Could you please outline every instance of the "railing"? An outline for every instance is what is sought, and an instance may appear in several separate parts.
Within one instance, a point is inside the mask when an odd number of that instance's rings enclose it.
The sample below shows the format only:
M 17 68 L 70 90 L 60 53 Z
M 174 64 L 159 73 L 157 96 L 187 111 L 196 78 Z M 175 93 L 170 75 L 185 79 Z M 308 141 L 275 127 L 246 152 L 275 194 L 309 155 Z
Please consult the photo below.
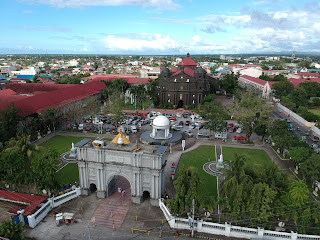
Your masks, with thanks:
M 48 198 L 48 201 L 37 211 L 33 214 L 32 215 L 28 215 L 28 222 L 30 227 L 33 228 L 47 215 L 50 210 L 60 205 L 61 204 L 66 202 L 80 195 L 81 191 L 80 192 L 80 188 L 78 188 L 74 190 L 62 195 L 61 196 L 52 198 Z
M 202 218 L 194 221 L 194 230 L 198 232 L 220 235 L 230 237 L 239 237 L 247 239 L 256 238 L 264 238 L 272 240 L 284 240 L 288 239 L 295 240 L 320 240 L 320 236 L 299 234 L 294 232 L 289 233 L 285 232 L 279 232 L 275 231 L 265 230 L 261 228 L 256 229 L 237 226 L 233 226 L 227 223 L 223 224 L 207 222 L 203 222 Z M 179 218 L 172 216 L 169 210 L 163 202 L 163 199 L 159 199 L 159 204 L 160 208 L 163 212 L 171 228 L 177 229 L 181 229 L 190 230 L 188 219 Z

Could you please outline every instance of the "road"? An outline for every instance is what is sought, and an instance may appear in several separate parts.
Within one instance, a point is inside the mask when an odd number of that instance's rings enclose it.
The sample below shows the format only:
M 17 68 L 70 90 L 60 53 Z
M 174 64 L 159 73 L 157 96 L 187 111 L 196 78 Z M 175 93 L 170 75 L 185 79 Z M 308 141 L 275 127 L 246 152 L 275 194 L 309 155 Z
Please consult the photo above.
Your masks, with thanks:
M 309 134 L 309 136 L 307 136 L 306 135 L 306 131 L 310 131 L 310 128 L 305 126 L 301 124 L 293 118 L 291 118 L 289 117 L 291 116 L 286 116 L 284 113 L 280 112 L 279 111 L 279 110 L 275 108 L 272 113 L 273 117 L 274 117 L 278 119 L 284 119 L 290 118 L 291 123 L 294 127 L 296 129 L 294 132 L 294 134 L 298 137 L 306 136 L 306 137 L 306 141 L 308 145 L 312 148 L 312 144 L 314 144 L 313 140 L 312 139 L 313 134 Z

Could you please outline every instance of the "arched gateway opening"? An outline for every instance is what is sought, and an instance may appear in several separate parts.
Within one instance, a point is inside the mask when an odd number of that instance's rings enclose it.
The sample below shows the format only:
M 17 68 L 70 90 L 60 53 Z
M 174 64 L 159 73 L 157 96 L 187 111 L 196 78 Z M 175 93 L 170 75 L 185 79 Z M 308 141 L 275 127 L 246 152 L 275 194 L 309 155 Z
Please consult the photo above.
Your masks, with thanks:
M 115 175 L 111 177 L 110 177 L 107 182 L 107 196 L 109 196 L 113 194 L 118 194 L 124 196 L 131 196 L 131 186 L 129 181 L 124 177 L 120 175 Z
M 90 192 L 91 194 L 95 192 L 96 192 L 97 189 L 96 184 L 91 183 L 90 186 Z

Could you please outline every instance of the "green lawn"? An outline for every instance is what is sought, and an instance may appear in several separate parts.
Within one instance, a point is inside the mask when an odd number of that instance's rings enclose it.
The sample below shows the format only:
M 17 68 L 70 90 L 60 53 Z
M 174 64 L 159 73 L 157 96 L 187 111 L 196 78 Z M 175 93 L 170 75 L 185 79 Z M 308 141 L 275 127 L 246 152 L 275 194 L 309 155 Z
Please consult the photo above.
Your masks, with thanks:
M 308 109 L 309 111 L 319 116 L 320 116 L 320 109 Z
M 254 149 L 238 148 L 227 147 L 223 147 L 222 150 L 223 155 L 223 159 L 226 163 L 227 162 L 234 159 L 235 153 L 236 153 L 243 156 L 247 159 L 247 164 L 250 165 L 262 165 L 260 166 L 267 165 L 272 165 L 273 163 L 268 156 L 263 150 Z
M 79 174 L 78 167 L 76 163 L 69 163 L 59 171 L 56 174 L 56 178 L 59 183 L 64 185 L 67 184 L 74 184 L 74 183 L 79 181 Z
M 45 142 L 39 145 L 43 147 L 37 154 L 41 154 L 44 152 L 50 150 L 48 149 L 53 149 L 57 150 L 58 153 L 61 154 L 70 150 L 71 148 L 72 142 L 75 144 L 85 138 L 88 138 L 86 137 L 82 137 L 64 136 L 60 136 L 58 135 L 51 138 Z
M 130 104 L 124 104 L 123 107 L 123 109 L 132 110 L 142 110 L 141 106 L 139 105 L 138 104 L 137 108 L 134 106 Z M 144 108 L 147 108 L 151 103 L 152 105 L 152 100 L 150 99 L 148 99 L 144 101 Z
M 201 199 L 202 196 L 209 196 L 207 197 L 213 196 L 217 199 L 217 180 L 215 176 L 210 175 L 203 170 L 203 166 L 208 160 L 210 157 L 210 161 L 215 161 L 215 150 L 214 146 L 200 146 L 194 150 L 186 153 L 183 153 L 181 157 L 179 165 L 177 169 L 177 172 L 176 177 L 178 177 L 179 173 L 179 169 L 181 169 L 181 167 L 186 167 L 186 168 L 190 166 L 195 167 L 198 171 L 200 175 L 200 178 L 201 184 L 198 189 L 198 193 Z

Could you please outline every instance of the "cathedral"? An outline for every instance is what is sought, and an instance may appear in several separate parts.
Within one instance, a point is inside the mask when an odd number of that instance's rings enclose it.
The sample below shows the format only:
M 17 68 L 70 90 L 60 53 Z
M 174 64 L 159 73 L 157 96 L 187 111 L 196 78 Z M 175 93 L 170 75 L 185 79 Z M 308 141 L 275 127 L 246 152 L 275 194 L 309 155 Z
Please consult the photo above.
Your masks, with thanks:
M 211 93 L 215 93 L 218 87 L 217 80 L 213 77 L 207 74 L 207 72 L 201 67 L 197 67 L 197 63 L 192 59 L 190 57 L 189 52 L 186 58 L 181 61 L 177 66 L 171 69 L 166 68 L 162 68 L 160 73 L 159 80 L 159 84 L 157 89 L 157 93 L 159 98 L 160 104 L 165 105 L 171 105 L 177 108 L 180 108 L 186 106 L 193 106 L 197 105 L 201 102 L 204 97 Z

